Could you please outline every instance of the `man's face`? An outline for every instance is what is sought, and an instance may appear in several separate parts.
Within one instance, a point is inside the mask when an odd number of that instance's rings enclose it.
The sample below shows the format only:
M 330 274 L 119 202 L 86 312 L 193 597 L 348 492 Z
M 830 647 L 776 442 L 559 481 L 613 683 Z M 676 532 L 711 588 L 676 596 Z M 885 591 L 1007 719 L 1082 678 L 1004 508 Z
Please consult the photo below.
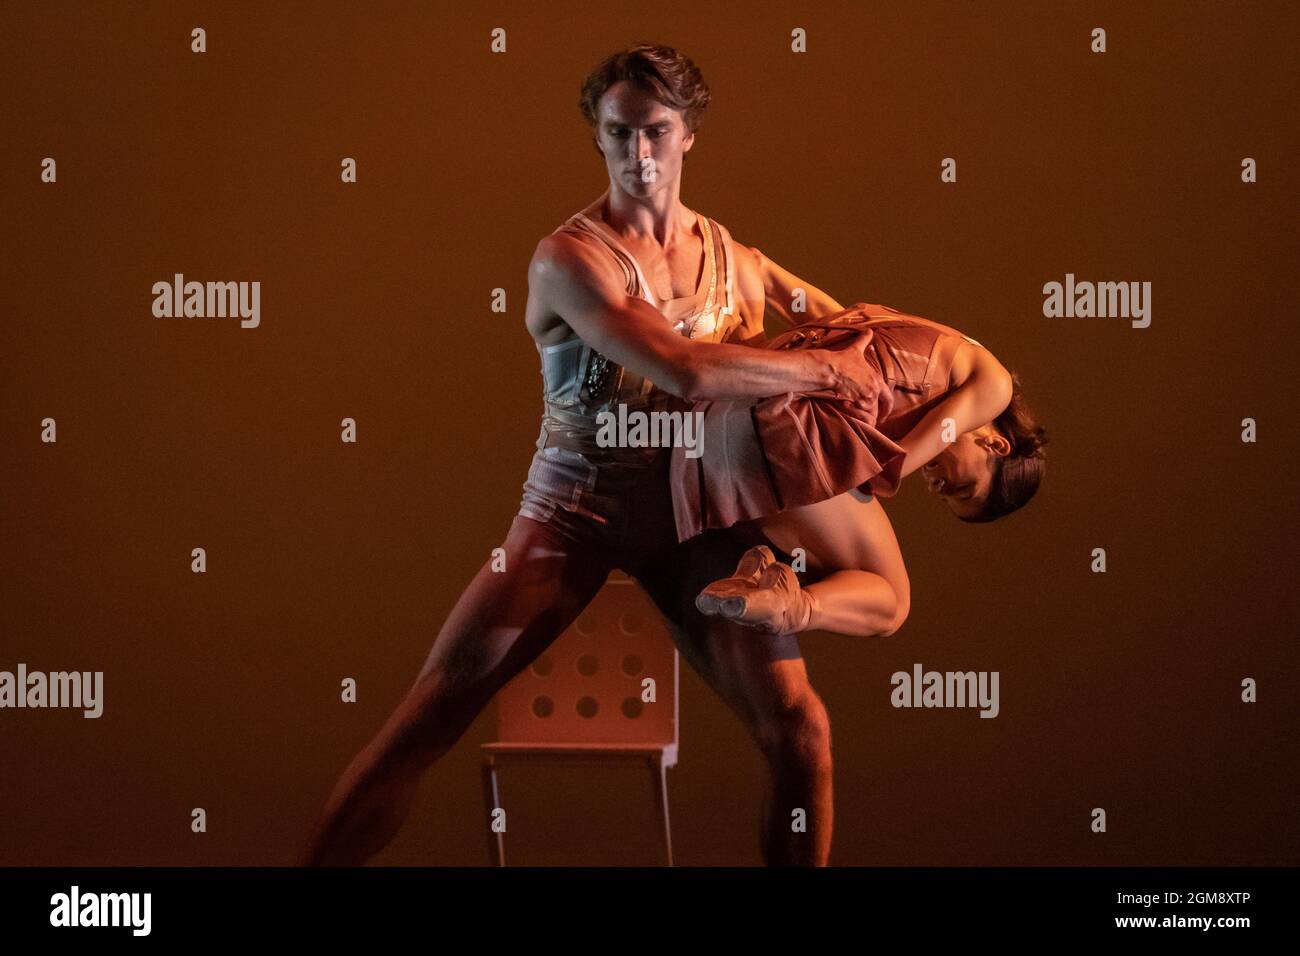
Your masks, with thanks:
M 931 461 L 922 466 L 921 472 L 930 492 L 936 495 L 957 517 L 968 517 L 979 513 L 988 497 L 992 483 L 995 459 L 1010 453 L 1010 443 L 990 424 L 962 435 Z
M 596 143 L 604 157 L 612 184 L 634 197 L 644 198 L 671 187 L 680 177 L 683 156 L 692 146 L 694 137 L 687 129 L 681 112 L 664 105 L 647 92 L 627 81 L 620 81 L 605 91 L 597 106 Z

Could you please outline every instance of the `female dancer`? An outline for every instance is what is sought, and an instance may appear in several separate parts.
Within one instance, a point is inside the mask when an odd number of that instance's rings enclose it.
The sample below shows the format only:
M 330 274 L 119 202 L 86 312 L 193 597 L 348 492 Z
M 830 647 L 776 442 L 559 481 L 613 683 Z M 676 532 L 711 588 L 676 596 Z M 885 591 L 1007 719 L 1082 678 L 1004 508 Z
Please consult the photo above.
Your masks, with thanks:
M 745 553 L 734 575 L 705 587 L 695 602 L 699 610 L 776 634 L 818 629 L 860 636 L 893 634 L 905 619 L 911 599 L 906 574 L 893 532 L 876 497 L 892 496 L 902 478 L 920 468 L 932 492 L 963 522 L 988 522 L 1022 507 L 1036 491 L 1045 469 L 1045 429 L 1035 424 L 1024 403 L 1017 379 L 976 341 L 952 328 L 884 306 L 861 303 L 837 313 L 801 325 L 765 343 L 769 349 L 860 347 L 881 378 L 874 410 L 815 394 L 787 395 L 756 402 L 697 401 L 692 409 L 703 414 L 702 455 L 695 459 L 674 448 L 672 478 L 678 535 L 682 541 L 709 529 L 726 528 L 756 546 Z M 803 588 L 791 565 L 793 549 L 801 548 L 813 583 Z M 786 553 L 780 562 L 767 543 Z

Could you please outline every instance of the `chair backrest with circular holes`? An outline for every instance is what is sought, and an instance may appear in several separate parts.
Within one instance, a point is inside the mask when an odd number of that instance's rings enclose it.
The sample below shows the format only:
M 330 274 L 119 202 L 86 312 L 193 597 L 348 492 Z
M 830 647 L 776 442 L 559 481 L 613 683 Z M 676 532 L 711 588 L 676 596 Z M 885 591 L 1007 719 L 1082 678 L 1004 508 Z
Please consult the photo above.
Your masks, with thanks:
M 678 655 L 663 617 L 638 584 L 620 572 L 614 572 L 603 588 L 569 628 L 542 655 L 498 693 L 498 740 L 509 743 L 588 744 L 677 743 Z M 653 688 L 654 701 L 646 701 L 648 686 Z

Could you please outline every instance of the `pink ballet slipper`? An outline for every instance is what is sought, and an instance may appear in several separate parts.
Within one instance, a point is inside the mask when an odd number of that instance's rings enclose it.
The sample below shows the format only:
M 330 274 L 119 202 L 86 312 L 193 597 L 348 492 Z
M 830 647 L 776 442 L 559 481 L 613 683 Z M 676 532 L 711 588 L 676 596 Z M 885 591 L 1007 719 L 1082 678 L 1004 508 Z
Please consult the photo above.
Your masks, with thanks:
M 702 590 L 696 598 L 696 606 L 703 614 L 711 616 L 724 614 L 724 604 L 734 609 L 743 608 L 743 598 L 740 604 L 734 603 L 747 592 L 755 588 L 764 569 L 776 562 L 775 556 L 768 546 L 760 545 L 749 549 L 742 555 L 733 576 L 715 581 Z
M 769 549 L 762 548 L 769 560 L 762 565 L 756 577 L 741 574 L 742 567 L 738 567 L 736 576 L 713 583 L 704 589 L 697 598 L 696 604 L 702 613 L 719 616 L 770 634 L 789 634 L 805 630 L 809 626 L 815 604 L 813 597 L 800 586 L 797 576 L 791 567 L 776 560 Z M 742 566 L 753 567 L 753 563 L 746 565 L 742 558 Z

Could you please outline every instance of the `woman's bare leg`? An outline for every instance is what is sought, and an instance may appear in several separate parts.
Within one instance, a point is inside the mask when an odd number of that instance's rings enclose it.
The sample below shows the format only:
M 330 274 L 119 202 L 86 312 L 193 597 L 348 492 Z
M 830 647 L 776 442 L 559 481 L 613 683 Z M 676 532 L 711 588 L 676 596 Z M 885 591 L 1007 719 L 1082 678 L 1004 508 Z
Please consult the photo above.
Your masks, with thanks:
M 802 585 L 786 565 L 764 567 L 752 588 L 739 578 L 715 582 L 701 592 L 699 608 L 747 626 L 790 631 L 824 630 L 851 636 L 885 636 L 896 632 L 910 611 L 910 583 L 893 528 L 878 500 L 847 494 L 810 506 L 794 509 L 754 523 L 758 531 L 784 552 L 801 550 L 814 583 Z

